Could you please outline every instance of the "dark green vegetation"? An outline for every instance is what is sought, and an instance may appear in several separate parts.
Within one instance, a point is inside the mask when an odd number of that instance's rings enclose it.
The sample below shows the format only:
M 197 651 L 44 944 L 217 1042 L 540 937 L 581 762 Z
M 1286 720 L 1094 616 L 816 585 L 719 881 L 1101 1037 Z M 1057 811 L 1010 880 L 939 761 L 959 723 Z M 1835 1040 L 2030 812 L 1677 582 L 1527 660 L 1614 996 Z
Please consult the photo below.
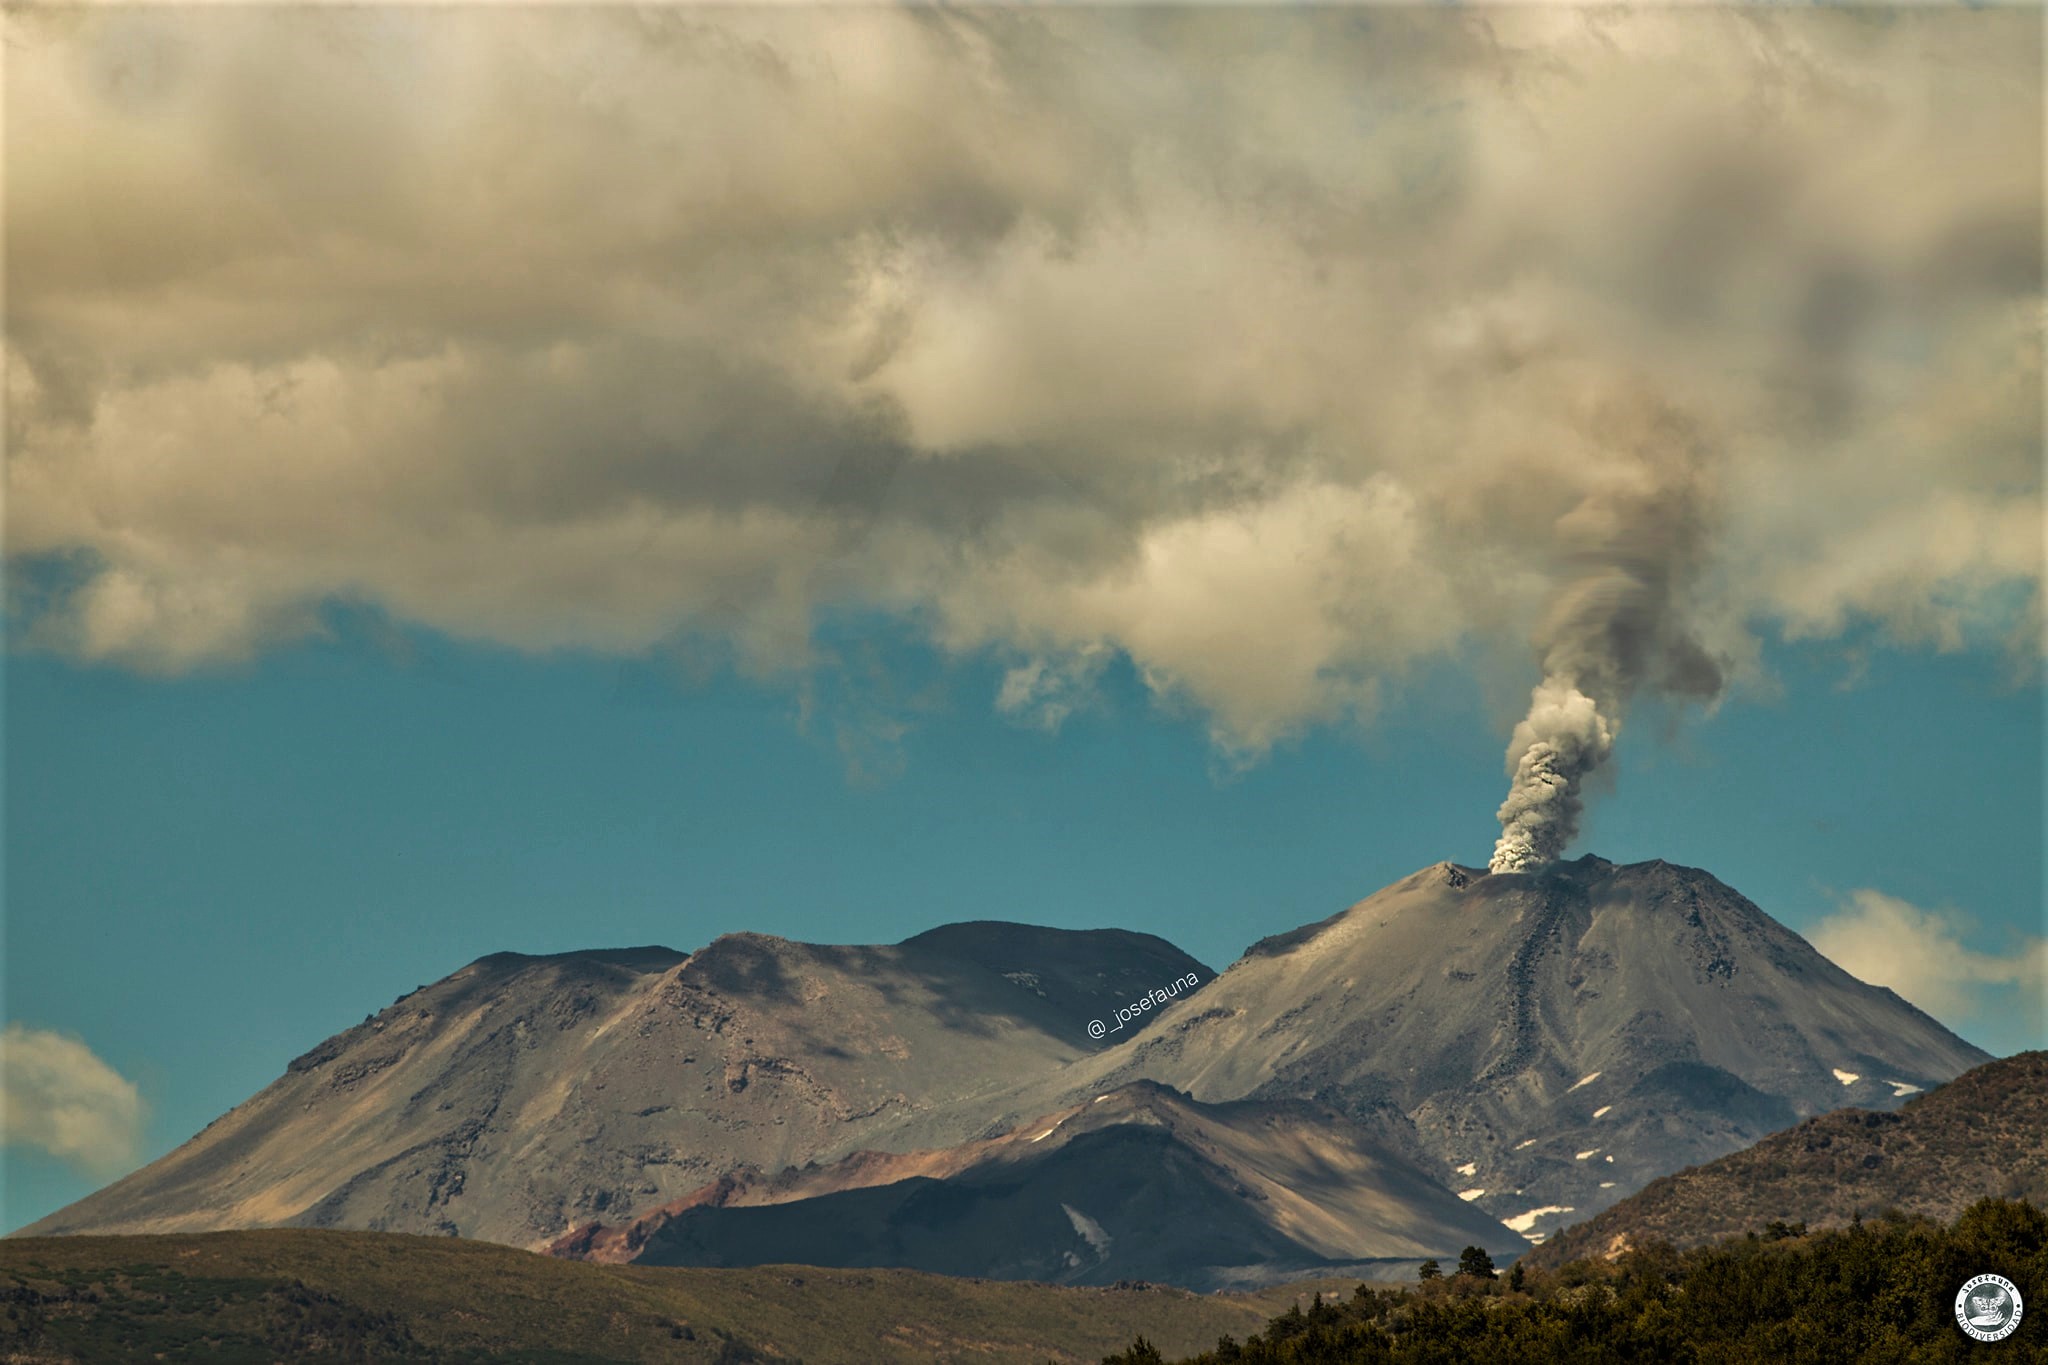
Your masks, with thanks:
M 0 1362 L 63 1362 L 372 1360 L 574 1362 L 934 1362 L 961 1359 L 1022 1365 L 1093 1360 L 1140 1335 L 1187 1353 L 1227 1332 L 1247 1333 L 1310 1288 L 1291 1286 L 1255 1294 L 1206 1296 L 1153 1287 L 1090 1289 L 957 1279 L 900 1270 L 830 1270 L 786 1266 L 745 1269 L 675 1269 L 584 1264 L 469 1240 L 295 1229 L 128 1237 L 17 1238 L 0 1241 Z
M 1777 1220 L 1834 1228 L 1890 1208 L 1947 1221 L 1981 1197 L 2016 1198 L 2048 1208 L 2048 1051 L 2032 1051 L 1980 1065 L 1927 1094 L 1912 1097 L 1897 1113 L 1848 1108 L 1816 1117 L 1736 1153 L 1658 1180 L 1588 1221 L 1557 1233 L 1525 1258 L 1533 1266 L 1558 1266 L 1570 1260 L 1663 1239 L 1683 1248 L 1708 1242 Z
M 1361 1284 L 1347 1303 L 1317 1298 L 1306 1312 L 1293 1308 L 1243 1344 L 1227 1339 L 1192 1360 L 1203 1365 L 1542 1365 L 1546 1362 L 1664 1365 L 1909 1365 L 1967 1361 L 2036 1362 L 2048 1358 L 2048 1217 L 2029 1202 L 1983 1200 L 1950 1225 L 1900 1214 L 1813 1234 L 1788 1223 L 1682 1253 L 1661 1242 L 1606 1260 L 1579 1261 L 1498 1281 L 1466 1272 L 1438 1278 L 1413 1289 L 1375 1290 Z M 1984 1345 L 1965 1337 L 1952 1318 L 1953 1295 L 1967 1279 L 1989 1270 L 2018 1284 L 2028 1309 L 2015 1335 Z M 1141 1339 L 1103 1365 L 1156 1365 L 1172 1353 Z

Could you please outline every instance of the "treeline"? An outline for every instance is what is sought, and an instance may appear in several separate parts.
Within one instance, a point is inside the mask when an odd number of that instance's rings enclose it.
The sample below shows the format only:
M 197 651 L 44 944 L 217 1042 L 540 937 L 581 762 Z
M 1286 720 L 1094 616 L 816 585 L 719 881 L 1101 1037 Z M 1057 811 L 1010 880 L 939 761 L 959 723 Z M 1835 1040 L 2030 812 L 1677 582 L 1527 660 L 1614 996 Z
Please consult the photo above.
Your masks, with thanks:
M 1803 1225 L 1772 1224 L 1748 1235 L 1682 1253 L 1662 1243 L 1548 1270 L 1496 1275 L 1482 1253 L 1468 1252 L 1457 1272 L 1425 1279 L 1417 1288 L 1375 1289 L 1361 1283 L 1348 1301 L 1318 1297 L 1306 1311 L 1297 1306 L 1242 1343 L 1226 1337 L 1187 1365 L 1543 1365 L 1548 1362 L 1678 1365 L 1833 1365 L 1886 1365 L 1997 1360 L 2001 1365 L 2048 1361 L 2048 1216 L 2028 1202 L 1986 1199 L 1970 1207 L 1951 1225 L 1893 1214 L 1838 1230 L 1809 1233 Z M 1953 1319 L 1954 1296 L 1965 1280 L 1990 1271 L 2015 1282 L 2027 1307 L 2018 1330 L 2002 1342 L 1984 1345 L 1964 1336 Z M 1162 1365 L 1162 1354 L 1142 1337 L 1102 1365 Z

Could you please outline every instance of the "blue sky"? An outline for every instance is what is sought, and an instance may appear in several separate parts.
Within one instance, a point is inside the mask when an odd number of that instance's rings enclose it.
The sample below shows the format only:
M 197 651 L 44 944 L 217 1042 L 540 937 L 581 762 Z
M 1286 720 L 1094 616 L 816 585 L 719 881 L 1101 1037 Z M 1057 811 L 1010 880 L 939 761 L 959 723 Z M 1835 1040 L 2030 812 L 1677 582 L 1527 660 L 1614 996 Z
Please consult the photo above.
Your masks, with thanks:
M 483 953 L 657 941 L 687 949 L 736 928 L 828 941 L 885 941 L 964 916 L 1153 929 L 1214 965 L 1443 857 L 1513 867 L 1571 848 L 1706 866 L 1826 949 L 2000 1052 L 2043 1041 L 2042 834 L 2044 42 L 2039 7 L 967 7 L 123 6 L 11 13 L 7 46 L 5 1092 L 6 1223 L 25 1221 L 187 1136 L 328 1034 Z
M 344 621 L 336 635 L 237 669 L 165 681 L 17 653 L 6 667 L 6 1018 L 75 1035 L 140 1088 L 149 1110 L 145 1157 L 160 1154 L 277 1076 L 291 1057 L 400 995 L 485 953 L 657 942 L 686 950 L 742 928 L 831 943 L 892 941 L 949 919 L 1004 918 L 1078 927 L 1114 925 L 1161 934 L 1218 968 L 1255 938 L 1319 918 L 1432 860 L 1483 862 L 1496 832 L 1502 726 L 1464 670 L 1448 665 L 1413 679 L 1371 729 L 1317 729 L 1240 773 L 1220 763 L 1200 721 L 1159 708 L 1125 669 L 1107 675 L 1100 704 L 1050 734 L 994 712 L 1000 668 L 940 658 L 868 622 L 884 663 L 923 697 L 887 773 L 850 769 L 833 727 L 862 706 L 829 699 L 804 724 L 791 689 L 583 655 L 532 658 L 412 632 L 400 638 Z M 1985 656 L 1878 651 L 1864 669 L 1834 645 L 1773 649 L 1776 699 L 1735 698 L 1716 716 L 1665 726 L 1639 715 L 1578 847 L 1620 861 L 1658 857 L 1707 868 L 1796 929 L 1811 926 L 1857 887 L 1971 915 L 1970 947 L 1989 953 L 2042 928 L 2042 700 Z M 27 1222 L 95 1187 L 52 1157 L 7 1149 L 7 1224 Z M 1996 1053 L 2037 1045 L 2004 987 L 1951 1025 Z

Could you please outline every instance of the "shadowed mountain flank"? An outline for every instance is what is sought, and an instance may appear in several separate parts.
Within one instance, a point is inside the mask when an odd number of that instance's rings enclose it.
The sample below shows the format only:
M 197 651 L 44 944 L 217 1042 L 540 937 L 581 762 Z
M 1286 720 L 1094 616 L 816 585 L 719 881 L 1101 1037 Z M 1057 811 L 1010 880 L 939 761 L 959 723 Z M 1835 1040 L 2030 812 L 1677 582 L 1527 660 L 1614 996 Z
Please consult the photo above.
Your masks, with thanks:
M 998 1136 L 945 1150 L 894 1154 L 863 1152 L 828 1166 L 735 1174 L 621 1227 L 585 1227 L 550 1249 L 562 1255 L 650 1264 L 733 1266 L 799 1260 L 838 1266 L 903 1266 L 998 1278 L 1094 1285 L 1141 1278 L 1205 1290 L 1267 1282 L 1279 1275 L 1375 1274 L 1368 1262 L 1452 1256 L 1471 1243 L 1511 1254 L 1522 1240 L 1335 1112 L 1298 1101 L 1201 1104 L 1154 1082 L 1137 1082 Z

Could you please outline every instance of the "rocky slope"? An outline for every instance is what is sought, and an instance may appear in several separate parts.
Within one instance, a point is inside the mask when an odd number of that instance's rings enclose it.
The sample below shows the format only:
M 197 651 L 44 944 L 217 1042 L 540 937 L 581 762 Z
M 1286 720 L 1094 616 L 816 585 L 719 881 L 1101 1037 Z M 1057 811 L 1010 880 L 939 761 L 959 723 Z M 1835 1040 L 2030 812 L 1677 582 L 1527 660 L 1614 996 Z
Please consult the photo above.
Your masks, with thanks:
M 1205 983 L 1214 973 L 1160 938 L 1121 931 L 1070 931 L 984 921 L 946 926 L 890 946 L 812 946 L 754 934 L 726 935 L 692 956 L 661 948 L 485 958 L 411 995 L 293 1061 L 285 1076 L 162 1159 L 21 1232 L 156 1232 L 289 1225 L 448 1233 L 522 1245 L 547 1242 L 576 1224 L 668 1201 L 746 1163 L 774 1169 L 870 1147 L 951 1145 L 987 1130 L 979 1099 L 1023 1075 L 1048 1074 L 1094 1050 L 1085 1023 L 1146 990 L 1192 973 Z
M 1893 1209 L 1948 1221 L 1981 1197 L 2021 1198 L 2048 1207 L 2048 1052 L 2033 1051 L 1985 1064 L 1889 1113 L 1852 1107 L 1815 1118 L 1716 1161 L 1664 1177 L 1584 1223 L 1567 1229 L 1533 1255 L 1547 1265 L 1663 1239 L 1682 1248 L 1765 1228 L 1773 1221 L 1828 1228 Z
M 1496 874 L 1445 863 L 1420 870 L 1332 918 L 1259 942 L 1219 978 L 1158 937 L 984 923 L 947 926 L 888 947 L 818 947 L 749 934 L 727 935 L 690 957 L 662 949 L 483 959 L 300 1057 L 281 1080 L 163 1159 L 27 1231 L 164 1231 L 291 1224 L 450 1233 L 536 1246 L 592 1221 L 626 1222 L 747 1167 L 770 1173 L 862 1152 L 933 1152 L 1000 1135 L 1143 1079 L 1173 1087 L 1202 1103 L 1307 1101 L 1342 1115 L 1353 1140 L 1418 1163 L 1481 1211 L 1535 1237 L 1584 1218 L 1654 1180 L 1846 1103 L 1884 1110 L 1989 1058 L 1890 992 L 1856 981 L 1753 904 L 1703 871 L 1656 862 L 1618 866 L 1590 856 L 1527 874 Z M 1087 1022 L 1191 972 L 1199 982 L 1094 1043 Z
M 1296 1275 L 1373 1274 L 1389 1259 L 1410 1270 L 1421 1257 L 1453 1257 L 1471 1243 L 1509 1254 L 1525 1245 L 1521 1239 L 1335 1113 L 1298 1101 L 1205 1105 L 1155 1083 L 1137 1082 L 995 1137 L 944 1150 L 896 1154 L 860 1153 L 836 1163 L 780 1172 L 739 1171 L 622 1226 L 582 1228 L 550 1249 L 580 1258 L 668 1265 L 732 1266 L 798 1262 L 838 1266 L 900 1266 L 996 1278 L 1092 1285 L 1139 1278 L 1205 1291 Z
M 1424 869 L 1329 919 L 1256 944 L 1211 985 L 1166 1009 L 1131 1043 L 1081 1060 L 1061 1075 L 1021 1084 L 999 1118 L 1010 1123 L 1143 1076 L 1177 1087 L 1204 1101 L 1300 1096 L 1335 1108 L 1397 1140 L 1403 1123 L 1416 1150 L 1452 1187 L 1520 1231 L 1538 1236 L 1608 1205 L 1663 1174 L 1731 1152 L 1809 1116 L 1852 1103 L 1886 1109 L 1989 1058 L 1889 991 L 1858 982 L 1748 900 L 1703 871 L 1656 862 L 1620 866 L 1589 856 L 1532 874 L 1494 874 L 1446 863 Z

